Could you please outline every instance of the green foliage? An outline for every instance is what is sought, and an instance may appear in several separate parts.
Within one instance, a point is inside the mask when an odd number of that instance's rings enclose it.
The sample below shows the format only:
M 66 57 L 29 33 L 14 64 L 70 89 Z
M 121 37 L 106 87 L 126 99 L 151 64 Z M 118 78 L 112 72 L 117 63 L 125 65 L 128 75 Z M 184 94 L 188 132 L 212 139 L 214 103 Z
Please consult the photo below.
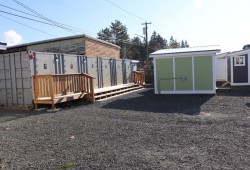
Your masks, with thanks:
M 125 43 L 126 44 L 129 39 L 129 35 L 128 35 L 126 26 L 121 23 L 120 21 L 116 20 L 114 21 L 116 22 L 111 22 L 111 24 L 109 28 L 102 29 L 97 35 L 98 35 L 98 39 L 104 40 L 117 45 L 121 47 L 123 47 Z
M 146 58 L 146 46 L 145 37 L 143 41 L 142 42 L 140 37 L 133 37 L 131 40 L 129 37 L 127 27 L 117 20 L 114 21 L 116 22 L 111 22 L 110 26 L 106 28 L 101 30 L 97 35 L 98 36 L 97 38 L 117 45 L 121 47 L 122 48 L 121 53 L 121 58 L 124 56 L 131 59 L 140 60 L 145 60 Z M 162 49 L 171 48 L 185 48 L 189 47 L 187 40 L 179 42 L 172 36 L 170 38 L 169 42 L 158 33 L 154 31 L 151 36 L 148 45 L 149 53 Z
M 64 163 L 60 166 L 60 167 L 65 169 L 74 167 L 75 166 L 73 162 L 66 162 Z

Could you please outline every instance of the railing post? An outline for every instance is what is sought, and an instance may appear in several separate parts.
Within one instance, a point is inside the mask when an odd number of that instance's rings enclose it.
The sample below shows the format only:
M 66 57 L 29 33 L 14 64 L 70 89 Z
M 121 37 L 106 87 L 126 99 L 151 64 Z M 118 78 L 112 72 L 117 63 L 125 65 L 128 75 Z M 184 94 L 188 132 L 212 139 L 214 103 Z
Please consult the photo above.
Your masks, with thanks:
M 52 110 L 56 109 L 55 108 L 54 99 L 55 94 L 54 96 L 54 92 L 53 87 L 54 89 L 53 83 L 54 79 L 53 81 L 53 75 L 51 75 L 50 78 L 50 82 L 49 86 L 50 90 L 49 90 L 52 102 Z
M 37 80 L 35 75 L 32 76 L 33 80 L 33 88 L 34 102 L 34 108 L 37 109 L 37 102 L 36 101 L 38 96 L 37 93 L 38 92 L 37 87 Z
M 91 102 L 94 102 L 95 101 L 94 92 L 94 79 L 93 78 L 89 78 L 90 80 L 90 92 L 91 98 Z

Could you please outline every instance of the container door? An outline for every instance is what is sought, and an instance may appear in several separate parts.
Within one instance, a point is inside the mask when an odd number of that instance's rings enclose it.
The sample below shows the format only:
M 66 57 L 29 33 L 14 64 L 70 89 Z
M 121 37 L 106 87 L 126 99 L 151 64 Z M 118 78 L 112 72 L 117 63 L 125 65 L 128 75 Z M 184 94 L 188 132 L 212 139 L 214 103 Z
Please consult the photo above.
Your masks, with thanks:
M 111 85 L 111 78 L 110 65 L 110 61 L 112 60 L 108 59 L 102 59 L 103 76 L 103 87 L 110 87 Z
M 11 55 L 5 55 L 4 58 L 5 75 L 6 91 L 6 103 L 3 105 L 8 106 L 12 106 L 12 86 L 11 71 L 10 56 Z
M 123 67 L 122 65 L 123 69 L 122 67 L 123 77 L 123 83 L 126 84 L 131 82 L 132 80 L 132 74 L 131 65 L 131 61 L 129 60 L 123 60 Z
M 116 62 L 116 71 L 117 85 L 123 84 L 123 69 L 122 65 L 124 64 L 122 64 L 123 62 L 123 61 L 119 59 L 117 59 Z
M 87 60 L 87 65 L 86 63 L 87 67 L 87 74 L 91 75 L 91 76 L 95 77 L 94 82 L 94 88 L 97 89 L 98 87 L 98 83 L 99 85 L 98 81 L 98 77 L 97 62 L 97 58 L 95 57 L 88 57 Z
M 38 53 L 36 53 L 35 62 L 36 69 L 35 73 L 36 75 L 49 74 L 54 74 L 56 73 L 54 63 L 54 54 Z M 63 63 L 63 60 L 58 59 L 58 65 L 62 65 L 64 64 L 60 64 Z M 64 68 L 60 69 L 63 70 L 63 69 Z M 58 67 L 59 69 L 59 66 Z
M 70 73 L 78 73 L 78 65 L 77 56 L 75 55 L 64 55 L 64 64 L 65 72 L 63 72 L 67 74 Z

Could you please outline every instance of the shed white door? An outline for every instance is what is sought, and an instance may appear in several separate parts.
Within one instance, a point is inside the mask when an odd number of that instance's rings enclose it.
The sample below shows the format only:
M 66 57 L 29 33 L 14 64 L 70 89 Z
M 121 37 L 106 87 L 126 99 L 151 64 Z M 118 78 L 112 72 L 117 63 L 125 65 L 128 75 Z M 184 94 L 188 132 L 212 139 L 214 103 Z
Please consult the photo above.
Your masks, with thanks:
M 216 81 L 225 81 L 229 80 L 227 78 L 227 59 L 216 59 Z

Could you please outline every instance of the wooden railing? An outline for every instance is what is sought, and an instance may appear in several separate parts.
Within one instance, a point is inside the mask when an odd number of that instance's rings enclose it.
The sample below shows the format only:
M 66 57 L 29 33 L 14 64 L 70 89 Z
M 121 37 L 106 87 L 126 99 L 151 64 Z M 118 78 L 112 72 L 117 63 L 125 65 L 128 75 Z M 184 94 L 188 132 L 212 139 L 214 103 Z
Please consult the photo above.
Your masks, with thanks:
M 139 84 L 139 85 L 143 86 L 145 82 L 145 77 L 144 72 L 134 71 L 133 74 L 133 81 L 135 84 Z
M 35 109 L 37 109 L 37 105 L 40 104 L 51 104 L 52 106 L 52 110 L 56 109 L 54 104 L 85 97 L 87 101 L 94 102 L 94 86 L 93 82 L 94 77 L 91 76 L 83 73 L 81 74 L 64 74 L 42 75 L 37 75 L 33 76 L 33 83 L 34 101 Z

